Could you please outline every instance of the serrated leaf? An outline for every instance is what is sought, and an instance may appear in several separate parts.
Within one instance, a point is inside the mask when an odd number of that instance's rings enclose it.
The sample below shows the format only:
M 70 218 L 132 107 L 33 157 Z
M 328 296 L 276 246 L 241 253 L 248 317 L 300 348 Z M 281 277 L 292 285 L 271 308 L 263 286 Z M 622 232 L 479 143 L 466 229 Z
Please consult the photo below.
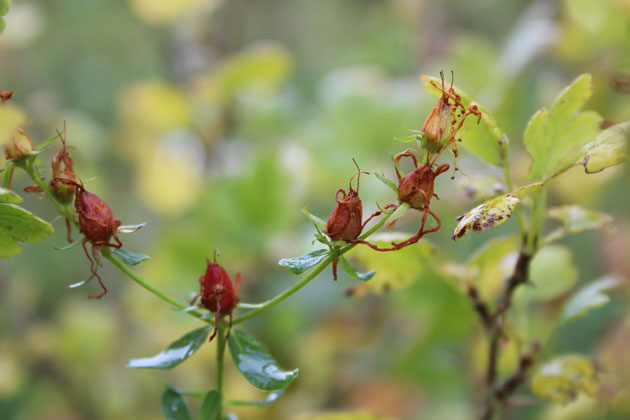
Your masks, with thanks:
M 626 161 L 630 139 L 630 121 L 612 126 L 598 134 L 596 138 L 584 146 L 576 155 L 572 160 L 577 164 L 581 164 L 585 167 L 585 172 L 590 174 L 599 172 L 609 167 L 621 164 Z
M 375 171 L 375 176 L 382 182 L 389 187 L 397 194 L 398 194 L 398 187 L 396 183 L 383 175 L 376 172 Z
M 596 370 L 591 360 L 581 355 L 572 354 L 557 357 L 546 363 L 537 370 L 532 379 L 531 388 L 534 393 L 541 398 L 547 399 L 558 404 L 566 404 L 576 399 L 580 393 L 584 393 L 590 396 L 597 396 L 599 392 L 599 384 L 596 375 Z
M 253 401 L 249 401 L 235 400 L 226 402 L 226 405 L 233 406 L 264 406 L 272 403 L 278 400 L 284 393 L 284 389 L 271 392 L 264 398 L 260 400 Z
M 329 255 L 329 251 L 325 249 L 320 249 L 299 257 L 281 259 L 278 263 L 279 265 L 287 268 L 292 273 L 296 275 L 300 275 L 306 271 L 310 268 L 314 266 L 324 259 Z
M 454 86 L 455 91 L 459 95 L 464 106 L 467 107 L 470 103 L 475 102 L 482 113 L 481 121 L 477 125 L 477 118 L 471 115 L 467 118 L 458 134 L 463 140 L 460 144 L 487 162 L 494 165 L 500 165 L 504 151 L 507 147 L 507 139 L 498 124 L 489 110 L 480 104 L 460 89 Z M 431 80 L 441 86 L 441 80 L 434 77 L 424 75 L 420 78 L 425 82 L 424 87 L 436 97 L 440 97 L 442 92 L 430 84 Z
M 466 235 L 471 229 L 476 232 L 481 232 L 495 227 L 505 222 L 510 218 L 515 207 L 521 201 L 514 193 L 509 193 L 487 201 L 464 214 L 458 217 L 459 222 L 454 231 L 452 238 L 455 241 Z
M 198 415 L 197 420 L 219 420 L 221 411 L 222 403 L 222 397 L 220 392 L 216 390 L 210 390 L 205 396 L 202 402 Z
M 237 368 L 251 384 L 260 389 L 267 391 L 272 391 L 286 388 L 298 375 L 298 369 L 287 371 L 281 369 L 276 361 L 269 353 L 266 347 L 249 334 L 239 330 L 232 330 L 228 340 L 229 349 L 233 360 Z
M 132 359 L 128 362 L 127 367 L 133 368 L 170 369 L 180 364 L 191 356 L 205 343 L 210 332 L 213 326 L 209 325 L 191 331 L 186 334 L 175 341 L 165 350 L 155 356 L 146 358 Z
M 20 247 L 18 242 L 29 243 L 34 243 L 43 240 L 55 231 L 51 224 L 41 219 L 24 209 L 13 204 L 0 204 L 0 258 L 8 258 L 20 252 Z
M 359 280 L 363 281 L 367 281 L 371 279 L 375 275 L 376 271 L 375 270 L 371 270 L 367 272 L 362 273 L 358 270 L 350 265 L 348 261 L 342 256 L 339 259 L 339 264 L 346 274 Z
M 168 386 L 164 392 L 163 391 L 161 404 L 163 413 L 167 420 L 192 420 L 192 417 L 185 399 L 178 391 Z
M 427 267 L 431 265 L 431 260 L 435 255 L 435 249 L 430 243 L 422 241 L 414 245 L 406 247 L 394 252 L 378 252 L 366 246 L 359 246 L 352 249 L 347 255 L 360 264 L 374 269 L 376 273 L 370 281 L 359 286 L 377 294 L 402 289 L 408 286 L 415 280 L 420 277 Z M 396 232 L 380 232 L 370 236 L 369 241 L 381 247 L 390 247 L 392 242 L 400 242 L 409 238 L 413 234 Z
M 529 276 L 529 287 L 520 287 L 515 293 L 515 300 L 522 302 L 537 300 L 538 301 L 550 300 L 561 296 L 568 292 L 576 283 L 578 276 L 578 271 L 573 261 L 571 252 L 567 248 L 556 245 L 552 245 L 544 247 L 538 251 L 530 263 Z
M 560 94 L 549 112 L 544 108 L 538 111 L 531 119 L 525 131 L 524 138 L 525 145 L 533 161 L 529 176 L 536 178 L 544 178 L 552 174 L 559 169 L 573 164 L 570 157 L 574 153 L 597 135 L 602 118 L 599 114 L 591 111 L 578 112 L 592 93 L 592 77 L 588 74 L 583 74 L 577 78 L 567 87 Z
M 588 285 L 580 290 L 565 304 L 559 317 L 559 324 L 568 324 L 576 321 L 586 316 L 590 311 L 598 308 L 608 303 L 610 299 L 603 291 L 616 287 L 619 283 L 618 279 L 614 277 L 606 277 Z
M 145 260 L 149 260 L 150 258 L 149 256 L 142 254 L 134 253 L 123 248 L 112 248 L 112 252 L 118 256 L 126 263 L 130 265 L 136 265 Z

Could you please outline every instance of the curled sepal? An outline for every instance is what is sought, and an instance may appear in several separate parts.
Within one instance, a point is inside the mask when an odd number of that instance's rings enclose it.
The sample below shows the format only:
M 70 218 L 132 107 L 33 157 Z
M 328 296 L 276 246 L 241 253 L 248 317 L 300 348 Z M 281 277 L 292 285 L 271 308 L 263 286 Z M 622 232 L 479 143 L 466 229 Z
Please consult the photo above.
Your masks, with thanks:
M 298 375 L 298 369 L 288 371 L 281 369 L 276 361 L 270 354 L 265 346 L 247 333 L 239 330 L 233 330 L 228 339 L 229 349 L 236 367 L 251 384 L 260 389 L 267 391 L 272 391 L 286 388 Z
M 324 259 L 329 255 L 329 251 L 325 249 L 320 249 L 299 257 L 291 258 L 286 258 L 282 259 L 277 263 L 281 266 L 285 267 L 292 273 L 296 275 L 300 275 L 306 271 L 310 268 L 314 266 Z
M 139 224 L 133 225 L 122 225 L 117 228 L 117 232 L 124 233 L 134 233 L 140 229 L 141 228 L 147 225 L 148 222 L 144 222 Z
M 557 357 L 541 366 L 532 378 L 531 388 L 534 393 L 541 398 L 547 399 L 558 404 L 566 404 L 576 399 L 580 393 L 584 393 L 590 396 L 596 396 L 599 392 L 599 383 L 597 379 L 596 370 L 591 360 L 581 355 L 575 354 L 570 354 Z
M 474 208 L 470 211 L 458 217 L 459 222 L 454 231 L 452 239 L 456 241 L 468 233 L 471 229 L 476 232 L 481 232 L 499 225 L 505 222 L 512 214 L 515 207 L 521 200 L 513 194 L 510 193 L 490 200 Z
M 599 172 L 609 167 L 617 165 L 625 162 L 628 152 L 628 144 L 630 141 L 630 120 L 610 127 L 598 134 L 596 138 L 584 146 L 576 155 L 575 162 L 584 166 L 585 172 L 590 174 Z
M 189 332 L 175 341 L 166 349 L 162 352 L 152 357 L 137 359 L 132 359 L 128 362 L 127 367 L 136 368 L 170 369 L 178 365 L 194 354 L 206 341 L 209 334 L 213 327 L 210 325 L 204 327 L 198 328 Z

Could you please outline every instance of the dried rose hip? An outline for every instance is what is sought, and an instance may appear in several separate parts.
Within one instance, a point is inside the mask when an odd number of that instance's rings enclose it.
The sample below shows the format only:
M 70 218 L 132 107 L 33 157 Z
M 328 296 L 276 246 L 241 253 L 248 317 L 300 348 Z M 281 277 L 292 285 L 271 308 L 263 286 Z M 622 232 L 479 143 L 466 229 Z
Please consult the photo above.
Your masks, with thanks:
M 96 195 L 85 190 L 82 184 L 75 181 L 63 178 L 55 178 L 52 180 L 60 183 L 74 186 L 76 188 L 75 193 L 75 206 L 78 216 L 80 231 L 84 236 L 82 243 L 83 249 L 91 264 L 90 268 L 92 273 L 98 280 L 104 291 L 99 295 L 93 296 L 88 296 L 88 298 L 95 298 L 99 299 L 107 293 L 107 289 L 96 271 L 95 261 L 98 262 L 98 253 L 103 245 L 115 248 L 121 248 L 123 244 L 118 237 L 117 233 L 117 229 L 121 224 L 120 220 L 116 219 L 108 205 Z M 92 258 L 86 247 L 87 242 L 92 243 Z M 109 242 L 112 236 L 117 243 Z
M 62 179 L 68 180 L 76 183 L 80 180 L 73 170 L 73 161 L 67 149 L 65 136 L 66 130 L 64 125 L 63 133 L 58 132 L 62 142 L 62 147 L 54 156 L 52 160 L 52 178 L 49 185 L 54 195 L 62 204 L 70 204 L 77 188 L 72 184 L 59 181 Z M 70 221 L 66 218 L 67 234 L 67 238 L 68 242 L 72 242 Z
M 207 267 L 204 275 L 200 276 L 198 280 L 201 287 L 200 293 L 194 297 L 190 304 L 193 304 L 201 296 L 201 301 L 199 306 L 216 313 L 214 330 L 208 341 L 212 341 L 217 334 L 220 317 L 223 315 L 228 315 L 230 324 L 226 338 L 231 329 L 232 323 L 232 313 L 241 298 L 237 294 L 240 288 L 241 282 L 241 276 L 238 272 L 235 277 L 235 284 L 233 285 L 231 280 L 224 268 L 216 262 L 217 254 L 215 250 L 214 263 L 207 259 Z

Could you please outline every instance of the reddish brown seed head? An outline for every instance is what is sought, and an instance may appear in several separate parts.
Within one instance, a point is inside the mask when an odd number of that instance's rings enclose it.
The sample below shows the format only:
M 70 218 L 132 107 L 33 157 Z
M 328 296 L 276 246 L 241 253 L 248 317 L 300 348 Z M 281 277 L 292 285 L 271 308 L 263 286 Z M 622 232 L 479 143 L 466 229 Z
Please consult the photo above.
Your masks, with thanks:
M 423 124 L 421 130 L 425 135 L 429 143 L 439 143 L 450 138 L 453 132 L 453 128 L 455 124 L 455 118 L 458 107 L 460 103 L 460 98 L 455 92 L 452 86 L 448 89 L 445 88 L 444 76 L 443 72 L 440 72 L 442 85 L 441 87 L 436 84 L 433 85 L 442 91 L 442 95 Z
M 240 299 L 227 273 L 223 267 L 215 261 L 214 263 L 208 260 L 205 274 L 200 278 L 201 288 L 201 306 L 212 312 L 217 312 L 218 315 L 230 315 L 238 303 Z
M 337 204 L 329 216 L 327 224 L 327 233 L 333 240 L 340 241 L 348 241 L 356 239 L 360 234 L 362 230 L 362 203 L 359 197 L 359 184 L 361 171 L 355 161 L 358 171 L 350 180 L 349 188 L 345 190 L 341 189 L 336 192 L 335 197 Z M 354 176 L 358 176 L 357 187 L 356 191 L 352 186 L 351 183 Z M 340 192 L 342 197 L 339 198 Z
M 15 91 L 0 91 L 0 97 L 1 103 L 3 103 L 7 101 L 13 96 L 14 92 Z
M 75 205 L 79 218 L 79 223 L 80 229 L 88 241 L 93 243 L 100 242 L 107 242 L 113 233 L 121 224 L 119 220 L 115 218 L 109 206 L 95 194 L 87 191 L 78 186 L 76 193 Z
M 423 209 L 430 201 L 434 193 L 434 183 L 435 177 L 449 169 L 449 164 L 443 164 L 438 166 L 435 171 L 431 169 L 431 164 L 422 164 L 400 180 L 398 188 L 399 199 L 403 202 L 409 203 L 412 208 L 419 209 Z
M 65 138 L 62 137 L 63 146 L 55 155 L 52 160 L 52 167 L 53 177 L 49 184 L 57 199 L 63 203 L 66 204 L 71 202 L 76 189 L 75 185 L 62 182 L 58 179 L 65 179 L 77 183 L 79 180 L 73 170 L 73 164 L 72 159 L 66 147 Z

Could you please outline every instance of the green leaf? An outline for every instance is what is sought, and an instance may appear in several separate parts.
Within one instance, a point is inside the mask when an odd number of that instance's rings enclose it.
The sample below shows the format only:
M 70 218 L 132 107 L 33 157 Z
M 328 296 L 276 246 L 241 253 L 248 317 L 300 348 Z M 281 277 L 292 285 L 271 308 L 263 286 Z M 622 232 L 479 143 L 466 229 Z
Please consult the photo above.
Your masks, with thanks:
M 0 16 L 3 16 L 7 14 L 10 8 L 10 1 L 8 0 L 0 0 Z
M 192 420 L 192 417 L 185 399 L 178 391 L 168 386 L 162 395 L 162 411 L 167 420 Z
M 260 400 L 254 401 L 249 401 L 235 400 L 226 402 L 226 405 L 233 406 L 264 406 L 272 403 L 278 400 L 284 393 L 284 389 L 271 392 L 264 398 Z
M 342 255 L 339 259 L 339 263 L 342 268 L 349 276 L 353 277 L 362 281 L 367 281 L 371 279 L 375 275 L 376 271 L 372 270 L 364 273 L 360 273 L 356 268 L 352 267 L 346 259 Z
M 596 371 L 592 361 L 583 356 L 575 354 L 570 354 L 557 357 L 541 366 L 533 376 L 531 384 L 531 388 L 534 393 L 541 398 L 547 399 L 558 404 L 566 404 L 576 399 L 578 395 L 582 392 L 590 396 L 597 396 L 599 393 L 599 386 L 596 375 Z
M 398 194 L 398 187 L 396 183 L 383 175 L 376 172 L 375 171 L 375 176 L 382 182 L 389 187 L 397 194 Z
M 472 255 L 467 264 L 469 271 L 469 277 L 476 279 L 475 284 L 479 292 L 481 299 L 485 301 L 493 301 L 503 290 L 506 276 L 509 275 L 506 271 L 504 262 L 507 257 L 517 251 L 521 239 L 516 235 L 510 236 L 497 238 L 487 241 Z
M 211 390 L 206 394 L 204 398 L 198 414 L 197 420 L 219 420 L 221 411 L 222 402 L 222 397 L 220 392 L 216 390 Z
M 237 368 L 251 384 L 260 389 L 267 391 L 271 391 L 285 388 L 298 376 L 298 369 L 287 371 L 281 369 L 274 358 L 270 354 L 264 345 L 248 334 L 239 330 L 232 330 L 228 340 L 229 347 L 232 358 Z
M 21 202 L 22 200 L 23 199 L 14 192 L 10 190 L 0 187 L 0 203 L 7 204 L 17 204 Z
M 40 144 L 34 149 L 39 152 L 40 152 L 44 150 L 47 146 L 53 142 L 58 138 L 60 138 L 60 134 L 59 133 L 54 136 L 46 140 Z
M 288 268 L 290 272 L 296 275 L 300 275 L 310 268 L 314 266 L 324 259 L 329 255 L 329 251 L 325 249 L 320 249 L 299 257 L 282 259 L 277 263 L 281 266 Z
M 607 214 L 597 211 L 583 208 L 577 205 L 568 205 L 561 207 L 550 208 L 548 212 L 549 217 L 556 219 L 562 222 L 563 226 L 550 233 L 543 241 L 546 243 L 562 238 L 568 234 L 577 234 L 589 230 L 606 229 L 612 227 L 613 217 Z
M 482 118 L 479 124 L 477 124 L 477 118 L 471 115 L 467 118 L 458 134 L 463 140 L 460 144 L 487 162 L 494 165 L 500 165 L 507 148 L 507 139 L 503 132 L 489 110 L 480 104 L 460 89 L 454 86 L 455 91 L 459 95 L 464 106 L 468 107 L 470 103 L 475 102 L 482 113 Z M 430 76 L 423 75 L 421 78 L 425 83 L 424 88 L 437 97 L 441 97 L 442 92 L 430 84 L 431 80 L 441 86 L 441 80 Z
M 630 120 L 610 127 L 599 134 L 595 139 L 584 146 L 576 155 L 572 160 L 577 164 L 581 164 L 585 167 L 585 172 L 590 174 L 599 172 L 609 167 L 621 164 L 626 160 L 628 152 L 628 145 L 630 141 Z
M 13 204 L 0 204 L 0 258 L 8 258 L 20 252 L 21 248 L 17 242 L 30 243 L 34 243 L 43 240 L 54 232 L 53 226 L 24 209 Z
M 136 265 L 145 260 L 151 259 L 147 255 L 134 253 L 127 250 L 123 248 L 112 248 L 112 252 L 118 256 L 126 263 L 130 265 Z
M 559 317 L 559 322 L 561 325 L 571 323 L 585 317 L 590 311 L 600 307 L 609 302 L 610 298 L 602 292 L 620 285 L 618 279 L 614 277 L 605 277 L 583 288 L 574 295 L 565 305 Z
M 573 164 L 572 159 L 567 159 L 597 135 L 602 118 L 597 112 L 587 111 L 579 112 L 592 93 L 592 77 L 588 74 L 583 74 L 574 80 L 572 84 L 563 90 L 556 100 L 550 112 L 543 108 L 532 117 L 524 133 L 524 143 L 533 160 L 530 176 L 536 178 L 544 178 L 565 167 Z
M 209 325 L 191 331 L 178 339 L 170 345 L 167 349 L 153 357 L 136 359 L 132 359 L 128 362 L 127 366 L 131 368 L 142 368 L 165 369 L 170 369 L 180 364 L 191 356 L 205 343 L 210 332 L 213 326 Z
M 320 218 L 309 213 L 306 206 L 304 206 L 302 210 L 303 214 L 312 222 L 315 227 L 323 232 L 327 232 L 327 223 Z
M 469 197 L 475 201 L 486 201 L 500 194 L 504 194 L 508 192 L 506 187 L 497 176 L 476 176 L 474 177 L 467 177 L 462 179 L 460 183 L 466 194 Z
M 541 248 L 531 261 L 529 273 L 530 287 L 520 287 L 515 293 L 515 300 L 522 302 L 537 300 L 540 301 L 553 299 L 562 296 L 574 286 L 578 277 L 578 271 L 573 262 L 571 253 L 567 248 L 556 245 L 552 245 Z
M 459 222 L 453 233 L 452 238 L 455 241 L 466 235 L 471 229 L 476 232 L 481 232 L 499 225 L 506 221 L 510 218 L 515 207 L 520 201 L 518 197 L 512 193 L 489 200 L 457 218 Z

